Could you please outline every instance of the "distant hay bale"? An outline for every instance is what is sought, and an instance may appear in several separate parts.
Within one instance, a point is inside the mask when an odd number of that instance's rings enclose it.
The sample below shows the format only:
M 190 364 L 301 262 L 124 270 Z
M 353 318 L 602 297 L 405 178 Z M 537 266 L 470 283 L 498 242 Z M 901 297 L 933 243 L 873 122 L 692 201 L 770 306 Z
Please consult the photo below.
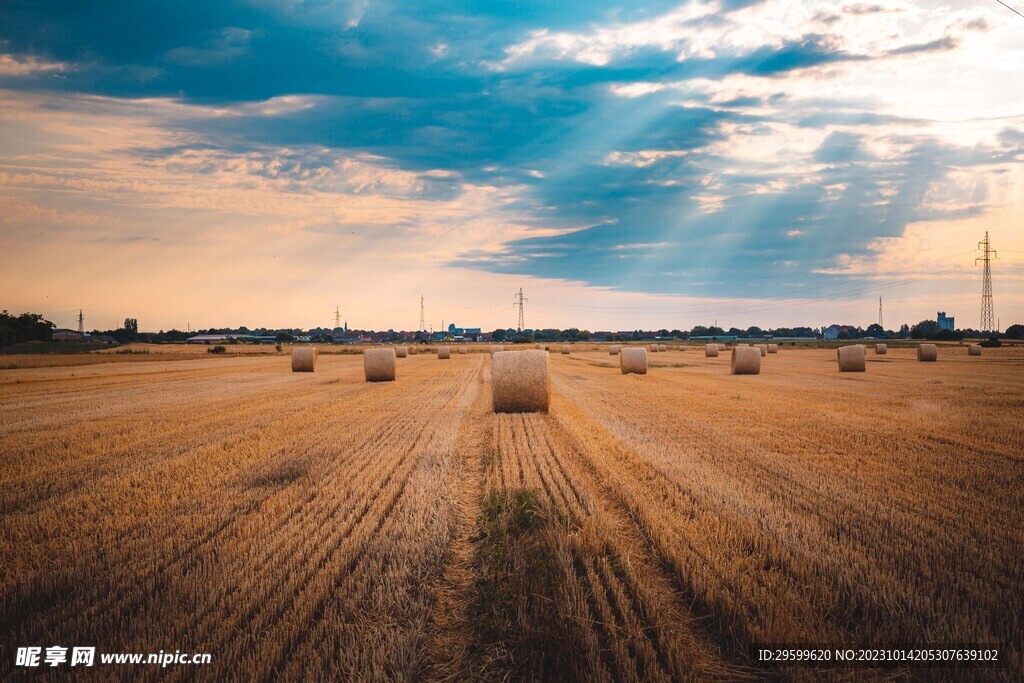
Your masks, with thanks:
M 366 382 L 373 382 L 396 381 L 396 358 L 394 349 L 390 348 L 378 348 L 364 350 L 364 366 Z
M 705 344 L 705 357 L 718 357 L 719 355 L 720 348 L 718 344 Z
M 623 348 L 620 352 L 620 368 L 622 374 L 638 374 L 642 375 L 647 374 L 648 367 L 647 354 L 647 350 L 641 347 L 634 347 L 630 348 Z
M 571 345 L 566 344 L 561 347 L 561 353 L 564 355 L 569 355 L 572 349 Z
M 756 375 L 760 373 L 761 361 L 762 356 L 760 350 L 756 348 L 748 346 L 737 346 L 732 350 L 731 365 L 731 373 L 735 375 L 750 374 Z
M 887 344 L 875 344 L 874 349 L 876 355 L 887 355 Z
M 769 354 L 777 354 L 778 352 L 778 345 L 773 343 L 767 345 L 767 350 Z
M 613 345 L 609 346 L 609 355 L 616 356 L 614 355 L 619 355 L 621 348 L 619 345 Z
M 461 354 L 465 354 L 468 352 L 467 351 L 466 347 L 462 346 L 461 346 L 459 347 L 458 348 L 458 353 Z
M 415 355 L 418 353 L 418 349 L 414 346 L 410 346 L 409 348 L 408 346 L 408 354 L 411 355 Z
M 728 350 L 728 348 L 726 344 L 718 344 L 719 351 L 720 351 L 724 352 Z
M 968 347 L 968 352 L 970 356 L 982 356 L 982 347 L 977 344 L 973 344 Z
M 917 357 L 919 361 L 926 362 L 935 362 L 937 359 L 937 346 L 934 344 L 919 344 L 917 351 Z
M 861 345 L 840 346 L 837 350 L 838 367 L 840 372 L 862 372 L 866 371 L 866 346 Z
M 653 344 L 649 345 L 648 350 L 651 352 L 658 352 L 658 345 L 656 344 Z
M 768 348 L 766 344 L 757 344 L 752 347 L 758 349 L 760 352 L 762 357 L 766 357 L 768 352 Z
M 396 358 L 406 358 L 408 354 L 409 349 L 405 346 L 398 346 L 394 347 Z
M 659 347 L 659 352 L 666 352 L 667 350 L 667 345 L 664 344 L 660 344 Z
M 492 399 L 494 413 L 514 413 L 547 412 L 549 408 L 551 391 L 550 386 L 549 356 L 546 352 L 537 350 L 498 352 L 492 357 Z
M 491 345 L 489 351 L 492 356 L 496 353 L 503 351 L 503 349 L 502 345 Z
M 539 350 L 541 349 L 541 345 L 539 344 L 535 344 L 534 347 L 535 350 Z
M 293 348 L 291 356 L 291 364 L 292 372 L 315 372 L 317 363 L 318 354 L 316 348 L 304 347 Z
M 437 355 L 438 359 L 450 359 L 450 346 L 439 346 L 437 349 Z

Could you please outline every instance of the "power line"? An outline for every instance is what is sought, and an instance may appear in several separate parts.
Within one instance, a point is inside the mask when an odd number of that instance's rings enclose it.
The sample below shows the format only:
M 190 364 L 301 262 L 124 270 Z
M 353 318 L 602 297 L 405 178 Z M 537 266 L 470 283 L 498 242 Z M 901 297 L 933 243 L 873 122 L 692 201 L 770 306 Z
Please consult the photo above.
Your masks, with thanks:
M 1019 16 L 1024 18 L 1024 14 L 1019 11 L 1013 7 L 1007 4 L 1001 0 L 996 0 L 999 4 L 1005 7 Z

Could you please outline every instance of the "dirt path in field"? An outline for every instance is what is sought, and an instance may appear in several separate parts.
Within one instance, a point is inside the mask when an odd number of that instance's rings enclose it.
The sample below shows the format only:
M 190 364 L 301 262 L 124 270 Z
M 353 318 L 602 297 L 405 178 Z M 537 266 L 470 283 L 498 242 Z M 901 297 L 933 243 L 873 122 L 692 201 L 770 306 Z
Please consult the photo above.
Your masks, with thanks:
M 473 649 L 475 638 L 469 612 L 473 598 L 478 558 L 478 532 L 483 492 L 483 459 L 489 442 L 492 423 L 490 411 L 491 399 L 490 386 L 486 381 L 484 365 L 471 380 L 478 384 L 477 395 L 463 422 L 457 444 L 457 452 L 462 459 L 457 505 L 458 514 L 451 542 L 446 552 L 442 576 L 432 589 L 433 603 L 430 616 L 429 639 L 424 648 L 425 660 L 421 676 L 422 680 L 462 681 L 474 678 L 482 668 Z

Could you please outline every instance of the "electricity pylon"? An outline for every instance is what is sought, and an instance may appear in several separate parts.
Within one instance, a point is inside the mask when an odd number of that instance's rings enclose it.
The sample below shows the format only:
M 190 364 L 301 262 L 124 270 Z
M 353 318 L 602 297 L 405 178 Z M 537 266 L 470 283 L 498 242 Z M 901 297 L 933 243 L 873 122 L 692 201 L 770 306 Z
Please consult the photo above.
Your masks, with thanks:
M 991 260 L 998 257 L 996 251 L 991 248 L 988 232 L 986 231 L 984 240 L 978 243 L 978 248 L 983 250 L 982 256 L 976 258 L 976 266 L 979 260 L 983 265 L 983 278 L 980 328 L 982 332 L 993 332 L 996 325 L 994 313 L 991 273 Z
M 515 297 L 515 302 L 518 307 L 518 332 L 522 334 L 524 327 L 524 303 L 529 299 L 524 298 L 523 291 L 521 287 Z

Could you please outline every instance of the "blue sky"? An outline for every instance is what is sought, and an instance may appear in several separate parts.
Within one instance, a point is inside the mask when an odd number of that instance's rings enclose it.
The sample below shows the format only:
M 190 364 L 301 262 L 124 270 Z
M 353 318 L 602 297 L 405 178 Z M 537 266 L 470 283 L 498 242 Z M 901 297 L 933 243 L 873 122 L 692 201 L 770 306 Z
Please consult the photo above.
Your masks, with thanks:
M 0 246 L 9 261 L 2 280 L 6 308 L 42 310 L 62 322 L 84 306 L 99 326 L 138 316 L 144 328 L 238 324 L 317 326 L 340 304 L 352 325 L 407 328 L 417 323 L 419 294 L 429 297 L 431 318 L 489 327 L 513 323 L 511 293 L 522 286 L 531 298 L 533 324 L 624 329 L 709 323 L 777 325 L 874 322 L 879 294 L 891 301 L 891 321 L 918 321 L 943 308 L 976 325 L 979 283 L 971 249 L 987 230 L 1008 257 L 995 294 L 1005 321 L 1024 317 L 1015 251 L 1023 253 L 1024 20 L 994 3 L 753 1 L 680 2 L 294 2 L 254 0 L 249 2 L 5 3 L 0 24 Z

